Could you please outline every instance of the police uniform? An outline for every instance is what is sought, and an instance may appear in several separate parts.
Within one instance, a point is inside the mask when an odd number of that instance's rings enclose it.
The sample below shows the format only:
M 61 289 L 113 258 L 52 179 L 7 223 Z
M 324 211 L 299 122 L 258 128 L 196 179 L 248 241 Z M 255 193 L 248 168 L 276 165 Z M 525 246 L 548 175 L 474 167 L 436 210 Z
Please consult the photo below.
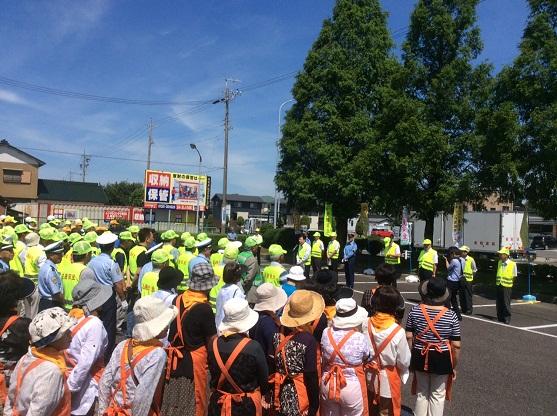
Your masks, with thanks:
M 38 278 L 38 289 L 40 297 L 39 306 L 39 312 L 53 307 L 63 307 L 63 304 L 54 299 L 56 295 L 63 292 L 62 284 L 62 280 L 55 264 L 49 259 L 47 259 L 39 271 Z

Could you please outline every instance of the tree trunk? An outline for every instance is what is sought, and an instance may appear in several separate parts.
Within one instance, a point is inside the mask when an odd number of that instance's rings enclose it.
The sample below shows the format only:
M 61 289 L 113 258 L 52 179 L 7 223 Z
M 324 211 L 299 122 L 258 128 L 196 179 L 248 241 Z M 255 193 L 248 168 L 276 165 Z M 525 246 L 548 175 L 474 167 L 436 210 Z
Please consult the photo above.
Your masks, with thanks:
M 434 222 L 435 218 L 435 213 L 430 213 L 426 215 L 426 220 L 424 232 L 424 239 L 428 238 L 432 240 L 433 243 Z

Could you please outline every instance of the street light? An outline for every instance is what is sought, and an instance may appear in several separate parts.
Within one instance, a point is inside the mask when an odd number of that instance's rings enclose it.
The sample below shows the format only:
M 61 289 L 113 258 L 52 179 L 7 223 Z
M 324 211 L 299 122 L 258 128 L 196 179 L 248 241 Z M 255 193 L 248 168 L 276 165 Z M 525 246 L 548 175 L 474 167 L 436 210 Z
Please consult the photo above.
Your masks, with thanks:
M 276 165 L 278 170 L 279 150 L 279 145 L 281 137 L 281 123 L 282 119 L 281 116 L 282 112 L 282 108 L 287 104 L 296 100 L 292 99 L 289 99 L 280 104 L 278 112 L 278 132 L 276 145 L 277 149 L 277 163 Z M 273 225 L 275 229 L 277 227 L 278 213 L 280 209 L 280 201 L 277 189 L 275 185 L 274 209 L 273 218 Z
M 199 223 L 200 205 L 199 198 L 200 200 L 201 182 L 200 180 L 201 172 L 202 157 L 196 145 L 192 143 L 190 143 L 190 148 L 193 150 L 197 151 L 199 157 L 198 178 L 197 200 L 196 209 L 196 232 L 199 233 Z

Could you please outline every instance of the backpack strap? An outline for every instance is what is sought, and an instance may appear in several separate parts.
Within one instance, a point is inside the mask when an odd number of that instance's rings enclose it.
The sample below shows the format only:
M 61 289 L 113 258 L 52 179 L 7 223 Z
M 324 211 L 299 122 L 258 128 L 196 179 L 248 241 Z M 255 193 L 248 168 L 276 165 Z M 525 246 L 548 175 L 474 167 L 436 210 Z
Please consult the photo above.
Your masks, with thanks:
M 227 380 L 237 393 L 243 393 L 242 389 L 239 387 L 230 375 L 229 371 L 231 367 L 239 355 L 251 340 L 248 338 L 244 338 L 237 344 L 232 353 L 227 360 L 225 365 L 223 362 L 220 354 L 218 350 L 218 339 L 216 336 L 213 341 L 213 353 L 221 372 L 216 388 L 220 390 L 225 379 Z

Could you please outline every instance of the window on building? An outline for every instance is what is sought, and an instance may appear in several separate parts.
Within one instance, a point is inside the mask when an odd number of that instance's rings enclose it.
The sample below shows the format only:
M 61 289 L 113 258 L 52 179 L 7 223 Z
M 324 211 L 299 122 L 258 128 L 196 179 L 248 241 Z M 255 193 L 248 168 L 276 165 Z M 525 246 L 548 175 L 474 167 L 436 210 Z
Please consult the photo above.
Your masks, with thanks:
M 249 207 L 249 208 L 253 209 L 257 209 L 257 203 L 253 202 L 250 202 Z
M 235 204 L 236 207 L 241 208 L 242 204 L 241 201 L 236 201 Z
M 30 184 L 31 180 L 31 172 L 14 169 L 3 169 L 3 183 L 26 184 Z
M 507 206 L 502 206 L 502 211 L 509 211 L 509 208 L 511 207 Z

